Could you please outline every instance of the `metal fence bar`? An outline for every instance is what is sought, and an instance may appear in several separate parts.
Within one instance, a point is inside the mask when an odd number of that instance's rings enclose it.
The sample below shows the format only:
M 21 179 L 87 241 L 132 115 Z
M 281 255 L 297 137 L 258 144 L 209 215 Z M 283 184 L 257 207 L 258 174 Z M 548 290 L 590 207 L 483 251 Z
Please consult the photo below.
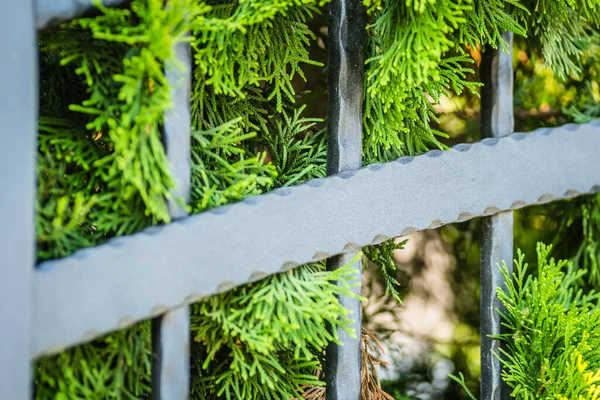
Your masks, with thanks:
M 328 84 L 328 160 L 327 170 L 329 175 L 360 168 L 362 164 L 362 137 L 363 51 L 365 36 L 365 16 L 361 0 L 334 0 L 330 3 L 328 30 L 329 37 L 328 50 L 329 75 Z M 327 347 L 325 371 L 327 388 L 326 393 L 327 400 L 359 400 L 361 396 L 360 363 L 361 317 L 361 305 L 358 299 L 342 295 L 338 301 L 347 309 L 352 311 L 354 322 L 352 328 L 354 336 L 342 329 L 337 329 L 341 346 L 331 342 Z M 330 258 L 327 262 L 327 269 L 334 270 L 346 264 L 356 255 L 355 251 Z M 362 264 L 360 260 L 353 265 L 359 283 L 362 271 Z M 361 295 L 361 284 L 352 288 L 356 295 Z
M 501 363 L 494 354 L 499 354 L 500 343 L 488 336 L 501 334 L 501 318 L 497 311 L 501 306 L 496 293 L 497 287 L 505 287 L 503 278 L 498 266 L 504 260 L 512 272 L 513 246 L 513 211 L 507 211 L 482 219 L 480 286 L 480 323 L 481 357 L 481 400 L 509 399 L 509 392 L 501 379 Z M 508 43 L 509 52 L 489 48 L 484 52 L 481 67 L 482 78 L 485 84 L 482 94 L 481 131 L 483 137 L 500 137 L 510 135 L 514 130 L 513 104 L 512 32 L 505 32 L 502 39 Z
M 175 45 L 175 64 L 167 66 L 166 75 L 171 87 L 173 107 L 165 116 L 164 131 L 164 143 L 171 169 L 171 173 L 176 185 L 172 193 L 174 197 L 169 200 L 170 215 L 174 219 L 188 216 L 183 204 L 189 202 L 191 182 L 191 136 L 190 129 L 191 51 L 189 43 L 183 42 Z M 189 364 L 190 357 L 189 306 L 183 305 L 152 320 L 153 351 L 154 355 L 152 367 L 152 400 L 183 400 L 188 398 L 190 373 Z
M 32 2 L 27 0 L 5 0 L 0 3 L 0 53 L 2 57 L 0 64 L 0 84 L 4 92 L 0 99 L 0 135 L 2 142 L 0 149 L 0 172 L 1 186 L 4 192 L 0 199 L 0 253 L 2 257 L 0 264 L 0 399 L 29 399 L 31 395 L 31 354 L 31 282 L 35 259 L 35 221 L 36 143 L 38 112 L 37 83 L 37 53 Z
M 342 345 L 329 342 L 326 353 L 325 373 L 326 383 L 326 400 L 361 400 L 361 368 L 360 351 L 361 329 L 361 305 L 359 300 L 346 296 L 340 296 L 339 301 L 346 309 L 352 311 L 353 322 L 351 327 L 353 335 L 342 329 L 338 329 L 338 338 Z M 332 270 L 339 268 L 352 260 L 357 253 L 352 252 L 332 257 L 327 260 L 327 269 Z M 359 258 L 353 265 L 359 280 L 362 272 L 362 263 Z M 361 296 L 361 284 L 352 288 L 354 294 Z
M 103 245 L 79 251 L 66 258 L 42 263 L 34 272 L 34 354 L 50 353 L 181 305 L 301 264 L 326 258 L 391 238 L 475 217 L 600 191 L 600 165 L 597 161 L 597 150 L 600 146 L 599 120 L 586 124 L 539 130 L 528 134 L 515 134 L 499 139 L 489 139 L 470 145 L 460 145 L 449 151 L 436 151 L 383 164 L 376 164 L 290 188 L 284 188 L 234 204 L 221 207 L 126 237 L 116 238 Z M 207 273 L 205 265 L 219 266 Z M 261 235 L 256 235 L 256 226 L 261 226 Z M 234 243 L 233 248 L 222 243 Z
M 187 399 L 189 395 L 189 389 L 190 371 L 189 367 L 190 353 L 190 317 L 188 305 L 184 305 L 173 310 L 152 321 L 152 341 L 154 356 L 152 367 L 152 399 L 163 400 L 170 400 Z

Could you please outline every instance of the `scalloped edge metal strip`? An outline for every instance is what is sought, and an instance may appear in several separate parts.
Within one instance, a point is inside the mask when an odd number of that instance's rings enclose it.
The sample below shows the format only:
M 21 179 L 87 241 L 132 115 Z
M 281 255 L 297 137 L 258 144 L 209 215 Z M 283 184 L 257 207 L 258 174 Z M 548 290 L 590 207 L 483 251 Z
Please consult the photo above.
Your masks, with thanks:
M 159 227 L 152 227 L 138 234 L 114 239 L 101 246 L 81 250 L 69 257 L 44 263 L 35 271 L 33 286 L 34 318 L 34 355 L 49 354 L 161 313 L 178 306 L 287 269 L 382 241 L 386 239 L 502 211 L 598 191 L 600 187 L 600 165 L 597 154 L 600 143 L 600 119 L 587 124 L 540 130 L 527 134 L 515 134 L 499 139 L 487 139 L 475 144 L 461 144 L 446 152 L 434 151 L 415 157 L 405 157 L 393 162 L 370 165 L 357 171 L 345 172 L 323 179 L 249 198 L 240 203 L 224 206 Z

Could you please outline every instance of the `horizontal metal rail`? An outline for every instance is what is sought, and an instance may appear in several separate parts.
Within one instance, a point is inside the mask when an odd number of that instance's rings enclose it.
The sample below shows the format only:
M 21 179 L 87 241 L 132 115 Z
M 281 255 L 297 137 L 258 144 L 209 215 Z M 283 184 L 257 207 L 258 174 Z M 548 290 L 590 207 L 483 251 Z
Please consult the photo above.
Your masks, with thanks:
M 446 152 L 436 151 L 383 164 L 375 164 L 354 172 L 346 172 L 247 199 L 240 203 L 224 206 L 127 237 L 116 238 L 101 246 L 81 250 L 66 258 L 42 263 L 33 277 L 33 351 L 36 356 L 52 353 L 174 308 L 293 267 L 380 242 L 386 239 L 498 212 L 600 191 L 600 165 L 597 154 L 600 143 L 600 119 L 587 124 L 540 130 L 527 134 L 515 134 L 499 139 L 487 139 L 475 144 L 461 144 Z

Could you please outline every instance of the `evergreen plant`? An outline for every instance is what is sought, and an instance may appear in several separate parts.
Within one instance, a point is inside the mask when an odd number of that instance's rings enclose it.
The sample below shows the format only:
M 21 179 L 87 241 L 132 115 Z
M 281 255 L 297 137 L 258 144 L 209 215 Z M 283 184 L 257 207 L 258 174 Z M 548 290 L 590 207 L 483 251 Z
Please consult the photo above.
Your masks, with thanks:
M 196 213 L 283 186 L 326 175 L 326 132 L 321 129 L 322 120 L 308 116 L 293 82 L 304 79 L 303 66 L 320 64 L 309 58 L 309 48 L 316 38 L 307 23 L 324 9 L 324 0 L 133 0 L 119 8 L 105 8 L 97 1 L 98 15 L 74 20 L 39 36 L 40 64 L 40 103 L 37 214 L 37 260 L 67 256 L 80 248 L 96 245 L 112 237 L 135 233 L 148 226 L 170 222 L 167 205 L 173 185 L 161 137 L 164 114 L 171 106 L 170 87 L 164 70 L 181 67 L 173 60 L 175 44 L 190 41 L 194 53 L 191 102 L 192 154 L 192 190 L 189 211 Z M 437 118 L 436 104 L 447 94 L 477 93 L 479 87 L 470 50 L 498 44 L 505 29 L 538 44 L 548 65 L 558 77 L 585 76 L 597 44 L 598 0 L 364 0 L 368 16 L 364 105 L 364 163 L 382 162 L 436 148 L 446 148 L 441 139 L 445 133 L 433 128 Z M 357 279 L 348 268 L 326 273 L 322 262 L 301 267 L 202 301 L 192 307 L 192 398 L 217 399 L 290 399 L 320 393 L 322 358 L 327 342 L 339 340 L 327 327 L 345 327 L 352 318 L 337 301 Z M 149 392 L 151 353 L 149 322 L 144 322 L 37 362 L 35 369 L 35 395 L 37 399 L 148 398 Z M 590 281 L 598 283 L 597 248 L 600 214 L 597 198 L 583 208 L 587 232 L 580 254 L 590 268 Z M 365 249 L 365 255 L 380 267 L 389 292 L 399 299 L 392 252 L 403 245 L 389 242 Z M 595 116 L 600 112 L 595 103 L 578 104 L 575 100 L 570 110 L 579 120 Z M 576 358 L 590 354 L 581 348 Z

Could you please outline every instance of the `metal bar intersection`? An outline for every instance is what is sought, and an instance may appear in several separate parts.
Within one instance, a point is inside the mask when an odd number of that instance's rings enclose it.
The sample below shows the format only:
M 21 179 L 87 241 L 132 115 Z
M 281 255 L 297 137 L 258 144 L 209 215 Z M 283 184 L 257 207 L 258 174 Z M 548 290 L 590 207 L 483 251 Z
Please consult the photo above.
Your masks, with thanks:
M 170 83 L 173 108 L 166 113 L 164 127 L 164 145 L 171 168 L 171 173 L 176 185 L 169 200 L 169 215 L 175 220 L 186 217 L 187 213 L 182 203 L 189 203 L 191 184 L 191 126 L 190 99 L 192 75 L 191 67 L 192 63 L 190 42 L 180 42 L 174 47 L 175 61 L 167 65 L 166 76 Z M 152 366 L 152 400 L 184 400 L 188 398 L 190 387 L 190 316 L 188 304 L 183 304 L 152 320 L 153 361 Z
M 500 344 L 498 340 L 493 340 L 488 336 L 501 334 L 501 319 L 497 310 L 502 308 L 496 293 L 498 287 L 505 288 L 504 279 L 498 266 L 504 261 L 512 272 L 513 246 L 513 211 L 506 211 L 482 219 L 480 285 L 481 398 L 483 400 L 495 400 L 508 399 L 510 392 L 501 379 L 501 363 L 498 357 Z M 481 129 L 482 137 L 497 138 L 509 135 L 514 131 L 513 103 L 512 32 L 505 32 L 502 39 L 508 44 L 509 52 L 502 51 L 500 44 L 498 49 L 487 48 L 484 54 L 481 67 L 481 75 L 485 84 L 482 94 L 482 102 Z
M 364 49 L 365 33 L 365 14 L 361 0 L 344 0 L 330 3 L 328 31 L 329 37 L 328 138 L 328 175 L 359 169 L 362 165 L 362 113 Z M 327 400 L 360 400 L 361 396 L 360 352 L 361 336 L 361 302 L 356 298 L 343 296 L 338 299 L 344 307 L 352 312 L 354 336 L 340 328 L 337 333 L 342 346 L 332 342 L 327 346 L 325 370 Z M 331 271 L 341 267 L 353 259 L 357 249 L 345 254 L 337 255 L 327 260 L 327 268 Z M 359 285 L 352 288 L 356 296 L 361 296 L 362 263 L 358 259 L 353 265 Z M 338 193 L 341 199 L 345 198 L 343 193 Z M 324 211 L 329 209 L 318 207 Z

